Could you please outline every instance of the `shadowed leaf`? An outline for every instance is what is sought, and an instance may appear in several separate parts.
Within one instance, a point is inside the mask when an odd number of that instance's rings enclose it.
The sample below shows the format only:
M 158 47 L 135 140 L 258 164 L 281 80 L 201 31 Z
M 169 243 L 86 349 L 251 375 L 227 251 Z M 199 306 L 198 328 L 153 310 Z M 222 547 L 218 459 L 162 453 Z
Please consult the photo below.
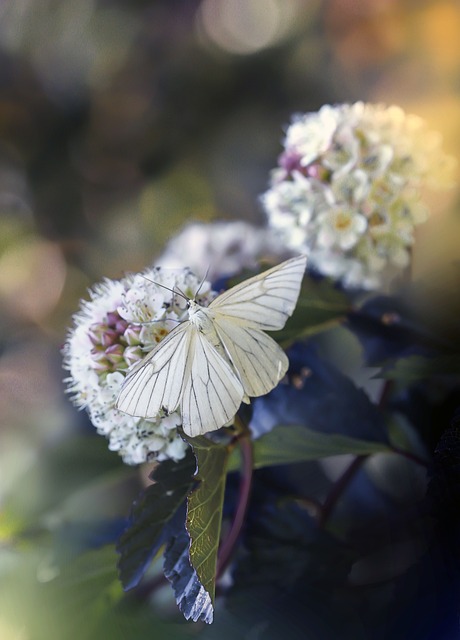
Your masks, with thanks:
M 286 590 L 295 590 L 297 585 L 301 584 L 303 589 L 310 587 L 309 580 L 318 586 L 319 580 L 323 583 L 345 580 L 350 567 L 351 554 L 349 549 L 331 535 L 318 527 L 317 523 L 299 503 L 289 498 L 278 501 L 270 501 L 257 507 L 257 519 L 251 520 L 245 539 L 245 545 L 248 552 L 236 565 L 234 575 L 235 583 L 239 586 L 253 584 L 276 585 Z
M 184 526 L 181 532 L 171 538 L 170 542 L 165 552 L 164 571 L 165 576 L 170 582 L 174 591 L 177 605 L 187 620 L 191 619 L 195 622 L 201 620 L 209 624 L 213 622 L 213 605 L 209 594 L 199 580 L 196 572 L 190 564 L 189 553 L 190 538 Z
M 195 460 L 190 450 L 184 459 L 178 462 L 167 460 L 158 465 L 150 477 L 155 482 L 145 490 L 133 504 L 129 526 L 119 539 L 117 550 L 120 554 L 118 566 L 121 581 L 125 590 L 133 588 L 139 583 L 149 564 L 160 548 L 168 539 L 168 532 L 165 526 L 171 519 L 184 500 L 193 485 L 193 474 L 195 467 Z
M 460 354 L 453 355 L 444 355 L 431 358 L 418 355 L 413 355 L 399 359 L 385 366 L 382 372 L 379 373 L 377 377 L 396 381 L 408 384 L 428 379 L 432 376 L 460 376 Z
M 302 426 L 292 425 L 282 425 L 261 437 L 254 442 L 254 468 L 309 461 L 330 456 L 345 454 L 364 455 L 381 452 L 388 452 L 392 450 L 384 443 L 366 441 L 338 434 L 327 434 L 314 431 Z M 237 469 L 239 464 L 237 457 L 231 457 L 231 470 Z
M 315 345 L 310 340 L 308 345 L 297 343 L 287 352 L 290 363 L 286 384 L 280 384 L 267 395 L 256 399 L 252 402 L 253 412 L 250 424 L 251 431 L 257 438 L 279 425 L 300 425 L 322 434 L 342 434 L 359 440 L 388 443 L 388 435 L 383 414 L 362 389 L 358 387 L 332 364 L 321 358 Z

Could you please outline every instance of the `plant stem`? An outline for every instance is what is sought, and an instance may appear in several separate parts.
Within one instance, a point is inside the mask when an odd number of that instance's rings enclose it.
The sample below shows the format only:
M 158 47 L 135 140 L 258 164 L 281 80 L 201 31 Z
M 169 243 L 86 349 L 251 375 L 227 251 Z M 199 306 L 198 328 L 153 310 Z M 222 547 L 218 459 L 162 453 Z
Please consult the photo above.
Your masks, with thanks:
M 429 466 L 429 462 L 416 454 L 412 453 L 412 452 L 401 449 L 395 446 L 391 445 L 391 449 L 394 453 L 402 456 L 426 468 Z
M 319 527 L 324 527 L 344 490 L 345 490 L 354 476 L 368 457 L 366 454 L 361 456 L 357 456 L 345 471 L 333 485 L 323 505 L 319 515 L 318 521 Z
M 223 542 L 219 552 L 218 565 L 216 573 L 216 578 L 221 576 L 229 562 L 241 532 L 247 510 L 252 483 L 253 465 L 253 448 L 249 435 L 246 434 L 238 439 L 242 457 L 241 479 L 240 484 L 238 501 L 236 510 L 229 534 Z

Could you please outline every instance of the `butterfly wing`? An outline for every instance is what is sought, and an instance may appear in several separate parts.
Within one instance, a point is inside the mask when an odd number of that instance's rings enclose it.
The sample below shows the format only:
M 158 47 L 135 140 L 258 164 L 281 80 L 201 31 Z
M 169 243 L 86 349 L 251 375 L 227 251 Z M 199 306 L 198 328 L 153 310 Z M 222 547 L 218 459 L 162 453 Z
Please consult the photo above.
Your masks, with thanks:
M 214 319 L 214 327 L 231 363 L 236 370 L 243 386 L 246 396 L 257 397 L 265 394 L 274 388 L 285 374 L 288 368 L 289 362 L 285 353 L 273 339 L 262 331 L 250 326 L 245 326 L 240 320 L 217 314 Z
M 214 327 L 229 359 L 240 377 L 246 395 L 252 397 L 263 395 L 275 387 L 288 369 L 288 359 L 284 352 L 271 337 L 267 336 L 262 330 L 272 330 L 281 329 L 295 308 L 306 266 L 306 256 L 302 255 L 291 259 L 237 285 L 215 299 L 209 306 L 212 313 Z
M 185 383 L 190 373 L 191 361 L 193 357 L 192 346 L 195 329 L 189 322 L 184 322 L 172 331 L 140 362 L 129 372 L 123 383 L 116 405 L 119 410 L 135 417 L 154 418 L 163 409 L 169 412 L 174 411 L 179 405 Z
M 162 409 L 171 412 L 177 409 L 180 404 L 183 429 L 189 436 L 194 436 L 218 429 L 234 417 L 241 403 L 244 393 L 242 385 L 235 372 L 204 335 L 191 322 L 184 322 L 175 329 L 127 375 L 117 400 L 117 408 L 130 415 L 147 418 L 156 417 Z
M 196 331 L 193 337 L 193 358 L 191 362 L 190 374 L 184 385 L 181 402 L 182 425 L 185 433 L 192 437 L 217 429 L 229 422 L 235 415 L 242 401 L 244 394 L 243 386 L 232 368 L 217 351 L 203 333 Z
M 209 306 L 209 315 L 229 362 L 216 349 L 209 338 L 192 323 L 185 322 L 170 333 L 159 345 L 128 373 L 117 401 L 117 408 L 130 415 L 148 418 L 157 416 L 163 409 L 171 413 L 180 405 L 184 432 L 193 437 L 219 428 L 234 417 L 243 399 L 249 396 L 259 396 L 271 390 L 285 373 L 288 363 L 286 355 L 272 339 L 260 330 L 281 329 L 295 308 L 306 263 L 306 256 L 298 256 L 245 281 L 219 296 Z
M 301 283 L 306 267 L 306 256 L 302 255 L 286 261 L 258 275 L 246 280 L 225 292 L 212 301 L 208 308 L 230 320 L 243 321 L 245 326 L 266 330 L 277 330 L 283 328 L 288 317 L 293 313 L 298 297 Z

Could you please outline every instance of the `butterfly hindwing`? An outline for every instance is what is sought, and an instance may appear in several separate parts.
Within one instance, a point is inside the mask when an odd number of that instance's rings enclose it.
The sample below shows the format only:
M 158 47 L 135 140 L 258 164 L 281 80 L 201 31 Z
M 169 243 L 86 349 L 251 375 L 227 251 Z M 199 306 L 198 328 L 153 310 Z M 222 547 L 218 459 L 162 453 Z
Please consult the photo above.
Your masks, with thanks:
M 287 371 L 289 363 L 287 356 L 275 341 L 261 330 L 236 322 L 236 319 L 229 319 L 217 313 L 214 318 L 214 324 L 217 334 L 223 345 L 233 366 L 237 372 L 247 396 L 256 397 L 266 394 L 274 388 Z

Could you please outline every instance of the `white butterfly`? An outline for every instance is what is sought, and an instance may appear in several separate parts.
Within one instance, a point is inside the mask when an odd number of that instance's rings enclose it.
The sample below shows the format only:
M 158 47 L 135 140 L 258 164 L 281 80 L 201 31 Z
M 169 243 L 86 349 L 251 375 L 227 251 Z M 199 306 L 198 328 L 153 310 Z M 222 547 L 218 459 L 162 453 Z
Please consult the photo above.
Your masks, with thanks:
M 180 408 L 184 432 L 192 437 L 217 429 L 230 422 L 238 410 L 242 401 L 249 402 L 249 398 L 264 395 L 274 388 L 287 371 L 288 359 L 283 350 L 263 331 L 281 329 L 296 306 L 302 279 L 306 266 L 306 255 L 288 260 L 256 276 L 246 280 L 218 296 L 206 307 L 202 307 L 194 300 L 188 299 L 189 318 L 174 329 L 139 363 L 127 375 L 117 401 L 117 409 L 135 417 L 154 418 L 162 411 L 170 413 Z

